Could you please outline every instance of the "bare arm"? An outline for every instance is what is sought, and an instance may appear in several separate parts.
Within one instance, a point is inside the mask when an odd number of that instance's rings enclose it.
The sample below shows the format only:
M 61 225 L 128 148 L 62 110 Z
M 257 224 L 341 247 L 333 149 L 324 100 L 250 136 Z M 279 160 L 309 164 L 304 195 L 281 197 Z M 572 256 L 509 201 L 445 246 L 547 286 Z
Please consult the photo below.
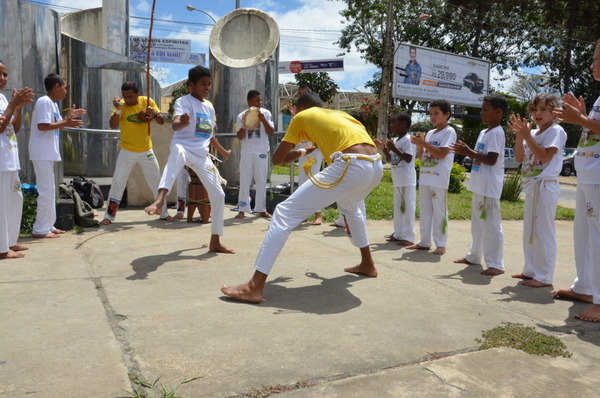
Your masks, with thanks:
M 223 161 L 227 161 L 231 153 L 231 150 L 226 150 L 220 143 L 216 135 L 216 130 L 213 130 L 213 133 L 211 137 L 211 144 L 217 151 L 219 153 L 223 156 Z
M 263 113 L 259 113 L 259 119 L 260 121 L 263 125 L 268 136 L 273 136 L 275 131 L 274 130 L 273 126 L 267 121 Z
M 190 118 L 188 113 L 186 111 L 186 113 L 179 115 L 175 116 L 173 120 L 172 127 L 174 131 L 178 131 L 186 127 L 190 124 Z
M 286 141 L 282 141 L 277 148 L 275 152 L 272 157 L 272 161 L 273 165 L 289 164 L 290 163 L 304 155 L 304 150 L 294 150 L 295 146 L 294 144 Z M 305 148 L 307 154 L 312 152 L 317 148 L 313 146 Z
M 473 150 L 467 145 L 463 142 L 459 140 L 458 142 L 451 144 L 451 148 L 454 153 L 467 156 L 474 160 L 480 161 L 482 163 L 488 165 L 495 165 L 498 159 L 499 154 L 494 152 L 489 152 L 486 154 L 482 154 L 477 152 Z
M 27 103 L 33 102 L 33 91 L 27 87 L 19 91 L 13 90 L 12 97 L 3 115 L 5 118 L 0 124 L 0 133 L 4 132 L 5 130 L 11 122 L 11 118 L 15 133 L 19 131 L 21 126 L 21 110 L 23 106 Z
M 563 96 L 563 109 L 555 108 L 552 113 L 562 122 L 579 125 L 589 130 L 593 134 L 600 134 L 600 121 L 589 118 L 586 114 L 585 109 L 585 105 L 583 97 L 576 98 L 572 93 L 568 93 Z
M 518 162 L 522 162 L 524 157 L 524 146 L 523 141 L 527 142 L 527 144 L 533 155 L 536 159 L 543 163 L 548 162 L 557 152 L 559 148 L 551 147 L 546 148 L 539 145 L 531 134 L 531 130 L 526 119 L 520 117 L 516 115 L 511 115 L 509 119 L 509 127 L 516 133 L 515 148 L 515 158 Z

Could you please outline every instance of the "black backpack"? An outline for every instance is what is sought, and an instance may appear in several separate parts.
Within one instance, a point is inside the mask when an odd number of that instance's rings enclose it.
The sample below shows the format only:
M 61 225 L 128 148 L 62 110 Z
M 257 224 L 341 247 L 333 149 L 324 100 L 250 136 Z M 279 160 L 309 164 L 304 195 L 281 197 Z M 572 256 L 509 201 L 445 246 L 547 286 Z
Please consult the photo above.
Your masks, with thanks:
M 74 177 L 70 184 L 75 190 L 79 194 L 83 201 L 87 202 L 91 207 L 95 209 L 103 207 L 104 203 L 104 198 L 100 188 L 98 184 L 92 180 L 88 180 L 83 177 L 79 176 L 80 177 Z
M 68 186 L 64 184 L 60 184 L 59 187 L 60 196 L 65 198 L 69 198 L 73 200 L 74 204 L 74 223 L 82 227 L 90 227 L 99 225 L 99 221 L 94 218 L 94 211 L 88 203 L 83 201 L 81 197 L 75 190 L 73 186 Z

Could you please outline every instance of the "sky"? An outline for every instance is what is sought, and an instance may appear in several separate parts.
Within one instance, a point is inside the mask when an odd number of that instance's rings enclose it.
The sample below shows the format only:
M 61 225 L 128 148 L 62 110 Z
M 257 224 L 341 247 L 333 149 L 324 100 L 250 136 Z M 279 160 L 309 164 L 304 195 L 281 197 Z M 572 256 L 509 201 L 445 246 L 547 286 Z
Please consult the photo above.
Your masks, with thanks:
M 328 59 L 344 57 L 344 71 L 328 73 L 342 90 L 369 92 L 364 86 L 373 76 L 377 68 L 363 60 L 358 52 L 343 53 L 335 43 L 339 39 L 343 25 L 340 12 L 345 6 L 345 2 L 338 0 L 238 0 L 241 7 L 257 8 L 269 14 L 277 22 L 280 33 L 279 62 Z M 205 53 L 208 67 L 208 44 L 213 22 L 207 15 L 197 11 L 188 11 L 185 6 L 189 4 L 210 14 L 216 21 L 235 9 L 237 0 L 156 0 L 155 19 L 152 37 L 190 39 L 192 44 L 192 52 Z M 130 35 L 135 36 L 148 36 L 152 0 L 130 0 Z M 80 9 L 101 7 L 103 0 L 34 0 L 35 3 L 49 6 L 60 13 L 72 12 Z M 153 75 L 164 86 L 186 77 L 188 69 L 193 65 L 153 63 L 157 70 Z M 495 81 L 493 70 L 491 86 L 501 90 L 508 90 L 514 79 L 502 82 Z M 293 74 L 279 74 L 279 83 L 295 82 Z

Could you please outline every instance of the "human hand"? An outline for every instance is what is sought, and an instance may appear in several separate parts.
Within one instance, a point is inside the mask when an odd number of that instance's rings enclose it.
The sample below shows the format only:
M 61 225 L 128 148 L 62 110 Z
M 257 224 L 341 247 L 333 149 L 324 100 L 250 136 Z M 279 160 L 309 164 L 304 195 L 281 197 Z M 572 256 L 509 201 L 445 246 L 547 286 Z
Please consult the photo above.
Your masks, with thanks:
M 389 151 L 393 151 L 395 148 L 395 146 L 394 141 L 393 141 L 390 139 L 389 138 L 386 142 L 385 146 Z
M 123 105 L 122 101 L 121 103 L 121 98 L 117 96 L 115 96 L 112 101 L 113 105 L 116 109 L 121 109 Z
M 585 104 L 584 98 L 581 96 L 577 98 L 570 92 L 563 95 L 563 104 L 567 104 L 578 109 L 580 113 L 585 114 L 587 114 Z
M 451 144 L 450 145 L 451 150 L 456 154 L 463 155 L 469 155 L 471 151 L 471 150 L 468 145 L 463 142 L 463 141 L 460 140 L 456 142 Z
M 385 143 L 380 139 L 374 139 L 373 141 L 378 149 L 381 150 L 383 150 L 385 146 Z
M 74 115 L 68 115 L 66 119 L 64 119 L 65 127 L 73 127 L 77 128 L 82 127 L 83 123 L 83 121 L 79 119 L 76 119 L 72 116 Z
M 85 109 L 76 109 L 76 108 L 75 104 L 73 104 L 67 116 L 68 117 L 74 118 L 78 118 L 81 117 L 87 113 L 87 110 Z
M 179 116 L 179 122 L 184 126 L 188 126 L 190 123 L 190 117 L 188 113 L 185 113 Z
M 27 103 L 33 102 L 33 96 L 34 94 L 32 89 L 26 87 L 19 91 L 13 88 L 13 91 L 11 101 L 16 108 L 20 108 Z
M 509 118 L 508 125 L 511 130 L 519 137 L 523 139 L 531 135 L 531 129 L 527 120 L 528 119 L 522 118 L 518 115 L 513 114 Z
M 306 154 L 309 154 L 315 151 L 318 148 L 315 146 L 311 145 L 304 148 L 306 150 Z
M 231 150 L 226 150 L 220 154 L 223 156 L 223 162 L 227 162 L 231 154 L 232 150 L 230 149 Z
M 412 136 L 411 137 L 411 142 L 416 145 L 420 147 L 422 147 L 425 143 L 425 134 L 423 133 L 418 133 Z
M 293 117 L 294 116 L 295 116 L 297 112 L 297 110 L 295 105 L 290 104 L 288 105 L 288 109 Z

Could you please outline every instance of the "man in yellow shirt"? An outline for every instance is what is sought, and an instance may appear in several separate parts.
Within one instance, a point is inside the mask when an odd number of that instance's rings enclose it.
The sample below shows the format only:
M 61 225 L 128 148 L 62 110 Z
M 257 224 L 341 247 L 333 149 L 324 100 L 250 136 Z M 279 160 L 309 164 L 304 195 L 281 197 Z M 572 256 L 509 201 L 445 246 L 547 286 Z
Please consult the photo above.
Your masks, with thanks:
M 221 291 L 227 296 L 241 300 L 256 303 L 262 301 L 264 287 L 271 268 L 292 230 L 313 213 L 337 201 L 340 211 L 345 215 L 349 228 L 351 243 L 360 249 L 361 263 L 357 266 L 345 268 L 344 271 L 374 277 L 378 274 L 371 255 L 365 221 L 358 205 L 381 180 L 383 172 L 381 158 L 374 143 L 361 123 L 346 113 L 322 108 L 323 104 L 316 93 L 310 92 L 301 96 L 297 102 L 297 113 L 292 120 L 287 132 L 271 159 L 274 165 L 290 163 L 302 156 L 313 152 L 316 148 L 312 146 L 295 150 L 296 145 L 305 140 L 315 143 L 322 152 L 328 164 L 327 167 L 298 188 L 288 199 L 278 205 L 274 212 L 269 229 L 261 247 L 255 263 L 255 272 L 249 282 L 236 286 L 222 286 Z
M 153 119 L 160 125 L 164 124 L 164 119 L 154 101 L 147 96 L 140 96 L 138 86 L 133 82 L 129 81 L 122 84 L 121 90 L 123 98 L 113 97 L 113 108 L 109 122 L 111 129 L 115 129 L 120 126 L 121 131 L 120 138 L 120 148 L 111 185 L 106 213 L 100 224 L 105 225 L 111 224 L 115 219 L 129 176 L 134 165 L 139 163 L 147 183 L 156 197 L 161 176 L 158 162 L 152 148 L 152 143 L 148 125 Z M 166 202 L 162 209 L 161 220 L 172 220 L 167 211 Z

